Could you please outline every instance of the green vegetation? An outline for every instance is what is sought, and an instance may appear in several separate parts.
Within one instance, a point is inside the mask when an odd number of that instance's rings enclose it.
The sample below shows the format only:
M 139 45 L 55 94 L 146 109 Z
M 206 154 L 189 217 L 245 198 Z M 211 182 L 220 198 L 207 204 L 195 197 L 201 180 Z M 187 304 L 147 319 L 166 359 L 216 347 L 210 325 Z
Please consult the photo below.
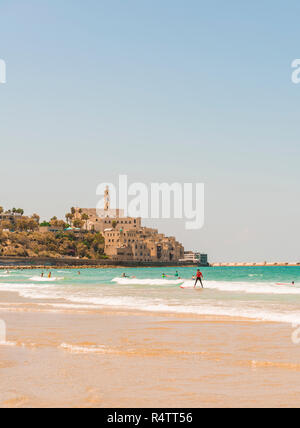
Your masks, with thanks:
M 3 219 L 5 220 L 0 221 L 0 229 L 4 230 L 15 231 L 13 232 L 28 231 L 33 231 L 38 230 L 39 226 L 38 222 L 35 218 L 31 217 L 17 217 L 12 220 L 8 219 Z
M 43 233 L 35 231 L 31 231 L 9 232 L 0 230 L 0 256 L 37 257 L 52 257 L 56 258 L 65 257 L 76 257 L 90 259 L 97 259 L 104 258 L 104 239 L 100 233 L 92 233 L 76 234 L 72 232 L 50 233 L 52 232 Z
M 41 227 L 50 227 L 51 226 L 50 222 L 47 222 L 45 221 L 41 223 L 40 226 Z
M 4 213 L 7 214 L 18 214 L 22 215 L 24 214 L 24 210 L 20 208 L 16 209 L 16 208 L 9 209 L 11 210 L 4 211 L 4 209 L 1 205 L 0 207 L 0 214 Z
M 24 212 L 22 209 L 14 209 L 6 211 L 0 206 L 0 256 L 5 257 L 52 257 L 56 258 L 67 257 L 75 257 L 89 259 L 96 259 L 105 258 L 104 249 L 104 239 L 101 233 L 97 233 L 93 231 L 88 232 L 82 228 L 87 229 L 88 220 L 88 216 L 80 213 L 80 217 L 75 217 L 76 212 L 74 207 L 66 216 L 68 223 L 55 217 L 51 218 L 49 222 L 45 221 L 40 224 L 40 218 L 36 213 L 30 217 L 23 216 Z M 57 228 L 59 232 L 54 233 L 47 230 L 47 226 Z M 70 225 L 81 230 L 65 231 Z

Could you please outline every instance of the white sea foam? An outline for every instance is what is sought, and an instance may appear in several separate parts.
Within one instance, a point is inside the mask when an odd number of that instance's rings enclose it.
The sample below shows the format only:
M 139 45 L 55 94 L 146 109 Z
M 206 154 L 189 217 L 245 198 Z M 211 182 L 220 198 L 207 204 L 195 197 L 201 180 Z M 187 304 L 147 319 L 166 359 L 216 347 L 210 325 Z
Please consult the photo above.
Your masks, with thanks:
M 30 277 L 30 281 L 39 282 L 52 282 L 62 280 L 65 278 L 61 277 L 50 277 L 52 278 L 45 277 L 35 276 L 31 278 Z
M 242 282 L 208 281 L 204 281 L 204 286 L 208 289 L 212 289 L 227 292 L 240 292 L 250 294 L 266 294 L 289 295 L 300 295 L 300 288 L 293 286 L 282 286 L 274 284 L 267 283 L 249 282 Z M 182 285 L 183 288 L 194 288 L 195 281 L 185 281 Z
M 275 283 L 253 282 L 237 282 L 215 281 L 204 281 L 205 288 L 228 292 L 240 292 L 250 294 L 259 294 L 300 295 L 300 288 L 290 285 L 276 285 Z M 195 281 L 183 279 L 179 280 L 157 279 L 119 278 L 115 278 L 111 281 L 121 285 L 155 285 L 159 286 L 178 285 L 182 286 L 182 288 L 194 288 Z
M 60 348 L 68 351 L 72 353 L 81 353 L 86 354 L 90 353 L 95 354 L 103 354 L 112 352 L 110 350 L 105 348 L 105 346 L 93 345 L 73 345 L 65 343 L 60 344 Z
M 111 281 L 121 285 L 177 285 L 181 284 L 185 281 L 184 280 L 180 280 L 156 279 L 148 279 L 128 278 L 115 278 Z
M 256 320 L 260 320 L 273 322 L 290 323 L 300 323 L 300 313 L 296 311 L 281 312 L 279 308 L 276 310 L 264 310 L 262 306 L 257 308 L 247 307 L 247 302 L 243 306 L 233 307 L 221 304 L 216 305 L 212 302 L 202 301 L 199 306 L 195 305 L 187 306 L 181 305 L 167 304 L 149 299 L 145 299 L 129 297 L 118 297 L 105 297 L 101 298 L 93 297 L 70 297 L 65 299 L 71 302 L 94 305 L 95 308 L 100 307 L 111 307 L 132 310 L 138 310 L 150 312 L 175 313 L 190 314 L 216 316 L 222 316 L 246 318 Z
M 59 302 L 50 302 L 46 304 L 57 309 L 84 309 L 113 308 L 154 312 L 192 314 L 216 316 L 242 317 L 257 320 L 300 324 L 300 314 L 296 305 L 287 304 L 279 295 L 300 295 L 300 289 L 296 287 L 280 286 L 271 283 L 243 282 L 236 283 L 230 282 L 205 281 L 205 287 L 217 292 L 204 294 L 205 298 L 201 298 L 202 293 L 181 293 L 179 287 L 182 281 L 158 280 L 150 280 L 163 285 L 156 292 L 152 289 L 150 293 L 138 288 L 130 291 L 131 295 L 126 295 L 122 287 L 112 286 L 103 290 L 102 287 L 89 288 L 66 286 L 58 283 L 54 284 L 24 283 L 0 284 L 0 290 L 16 292 L 22 297 L 35 300 L 40 299 L 62 300 Z M 264 295 L 263 300 L 259 297 L 247 299 L 246 295 L 241 299 L 236 299 L 238 293 Z M 224 300 L 220 299 L 221 295 L 218 291 L 232 293 L 234 299 L 227 298 Z M 184 285 L 190 288 L 194 286 L 194 281 L 184 281 Z M 267 302 L 266 297 L 278 295 L 276 301 Z M 172 288 L 165 292 L 165 285 L 178 285 Z M 149 280 L 145 279 L 145 284 L 149 284 Z M 124 278 L 117 278 L 124 280 L 129 280 Z
M 5 291 L 18 293 L 20 297 L 32 299 L 52 299 L 59 298 L 65 294 L 65 292 L 59 292 L 54 285 L 50 284 L 44 284 L 22 283 L 0 283 L 0 291 Z

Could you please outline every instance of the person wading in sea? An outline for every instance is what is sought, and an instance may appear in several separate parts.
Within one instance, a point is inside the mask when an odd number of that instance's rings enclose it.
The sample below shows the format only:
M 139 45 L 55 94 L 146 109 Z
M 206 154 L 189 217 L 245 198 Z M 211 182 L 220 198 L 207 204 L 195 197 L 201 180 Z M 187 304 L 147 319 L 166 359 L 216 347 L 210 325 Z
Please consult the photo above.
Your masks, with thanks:
M 202 283 L 203 276 L 202 272 L 198 269 L 197 271 L 196 280 L 194 287 L 195 289 L 199 280 L 200 283 L 202 288 L 204 288 L 203 285 L 203 281 Z

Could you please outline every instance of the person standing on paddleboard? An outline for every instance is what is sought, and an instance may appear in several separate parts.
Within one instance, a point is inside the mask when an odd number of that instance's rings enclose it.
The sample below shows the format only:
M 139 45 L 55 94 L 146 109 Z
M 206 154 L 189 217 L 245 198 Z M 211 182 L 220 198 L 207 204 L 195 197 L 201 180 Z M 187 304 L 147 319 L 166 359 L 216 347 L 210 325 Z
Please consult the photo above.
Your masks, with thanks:
M 199 280 L 200 283 L 202 288 L 204 288 L 203 285 L 202 281 L 203 277 L 203 276 L 202 272 L 198 269 L 197 271 L 196 280 L 194 287 L 195 289 Z

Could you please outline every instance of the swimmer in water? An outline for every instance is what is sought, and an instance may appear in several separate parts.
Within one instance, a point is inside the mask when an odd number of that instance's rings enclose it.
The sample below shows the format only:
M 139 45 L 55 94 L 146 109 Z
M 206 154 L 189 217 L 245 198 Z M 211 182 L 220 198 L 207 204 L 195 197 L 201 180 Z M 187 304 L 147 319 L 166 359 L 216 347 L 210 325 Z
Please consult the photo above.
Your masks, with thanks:
M 50 273 L 49 271 L 48 278 L 50 279 L 52 275 L 51 271 Z

